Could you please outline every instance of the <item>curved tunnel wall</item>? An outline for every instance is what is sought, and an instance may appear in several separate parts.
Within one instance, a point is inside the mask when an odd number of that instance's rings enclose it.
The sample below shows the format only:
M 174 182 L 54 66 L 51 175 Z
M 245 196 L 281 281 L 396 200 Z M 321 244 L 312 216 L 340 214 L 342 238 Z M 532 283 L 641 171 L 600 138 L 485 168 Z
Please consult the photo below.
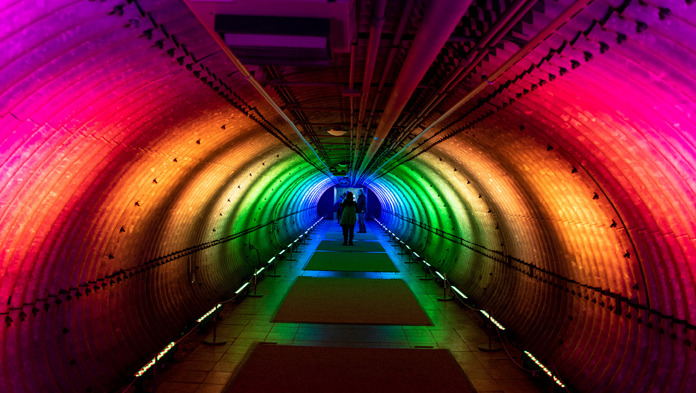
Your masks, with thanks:
M 0 295 L 4 322 L 0 328 L 0 389 L 4 392 L 51 391 L 104 391 L 118 385 L 215 302 L 230 296 L 261 262 L 267 260 L 278 246 L 285 245 L 317 218 L 315 205 L 330 180 L 285 146 L 294 144 L 270 125 L 279 119 L 262 117 L 272 111 L 260 104 L 253 108 L 240 97 L 254 97 L 245 80 L 224 79 L 211 72 L 227 62 L 218 54 L 203 62 L 200 58 L 220 51 L 182 4 L 163 2 L 140 2 L 150 14 L 143 15 L 134 3 L 66 1 L 35 7 L 19 2 L 2 10 L 3 30 L 1 121 L 1 252 Z M 201 53 L 190 53 L 179 36 L 194 42 Z
M 462 290 L 499 320 L 579 391 L 684 391 L 694 384 L 695 254 L 694 250 L 695 194 L 694 169 L 693 74 L 682 72 L 694 59 L 694 41 L 682 39 L 693 34 L 694 10 L 683 3 L 609 5 L 595 2 L 479 95 L 484 98 L 440 132 L 425 136 L 428 153 L 415 155 L 375 183 L 386 205 L 381 220 L 442 271 Z M 501 64 L 489 64 L 470 78 L 481 81 Z
M 0 59 L 0 235 L 2 239 L 0 274 L 0 391 L 100 391 L 116 386 L 210 306 L 238 287 L 258 263 L 250 244 L 259 249 L 261 261 L 316 219 L 315 205 L 331 181 L 294 152 L 296 140 L 239 76 L 220 73 L 231 66 L 182 4 L 162 1 L 117 2 L 57 1 L 35 7 L 19 1 L 0 9 Z M 694 52 L 694 7 L 682 2 L 641 3 L 594 2 L 481 94 L 485 99 L 439 133 L 426 136 L 429 144 L 442 141 L 371 184 L 382 203 L 380 220 L 396 231 L 563 377 L 580 391 L 679 391 L 694 383 L 695 266 L 694 93 Z M 485 64 L 470 78 L 480 80 L 501 64 Z M 534 25 L 523 25 L 527 36 L 535 35 Z M 185 48 L 194 41 L 198 54 Z M 500 51 L 515 51 L 507 44 Z

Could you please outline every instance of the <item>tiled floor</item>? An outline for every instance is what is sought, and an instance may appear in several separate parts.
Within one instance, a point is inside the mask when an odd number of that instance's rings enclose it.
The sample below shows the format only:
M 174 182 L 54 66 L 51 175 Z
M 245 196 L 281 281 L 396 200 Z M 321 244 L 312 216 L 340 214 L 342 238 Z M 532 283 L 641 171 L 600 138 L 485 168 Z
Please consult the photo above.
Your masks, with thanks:
M 220 393 L 253 344 L 260 341 L 289 345 L 388 347 L 399 348 L 445 348 L 450 350 L 478 392 L 530 393 L 543 391 L 529 376 L 515 365 L 504 351 L 488 353 L 478 350 L 478 344 L 488 343 L 489 339 L 477 314 L 453 302 L 439 302 L 436 298 L 442 295 L 442 288 L 433 282 L 418 280 L 423 273 L 418 264 L 404 264 L 405 257 L 398 255 L 398 249 L 389 243 L 379 226 L 368 222 L 368 231 L 375 233 L 400 272 L 396 273 L 363 273 L 306 271 L 302 270 L 326 232 L 341 230 L 335 221 L 325 221 L 319 225 L 308 245 L 302 246 L 294 256 L 298 261 L 283 261 L 278 267 L 279 278 L 267 277 L 259 283 L 258 291 L 265 296 L 257 298 L 248 297 L 237 305 L 227 305 L 223 310 L 217 329 L 217 341 L 226 341 L 226 345 L 212 346 L 190 343 L 188 350 L 177 352 L 174 363 L 157 377 L 157 392 L 187 393 Z M 408 283 L 420 303 L 433 322 L 435 326 L 396 326 L 275 323 L 270 321 L 298 275 L 322 277 L 401 278 Z M 515 361 L 520 364 L 519 352 L 514 351 Z

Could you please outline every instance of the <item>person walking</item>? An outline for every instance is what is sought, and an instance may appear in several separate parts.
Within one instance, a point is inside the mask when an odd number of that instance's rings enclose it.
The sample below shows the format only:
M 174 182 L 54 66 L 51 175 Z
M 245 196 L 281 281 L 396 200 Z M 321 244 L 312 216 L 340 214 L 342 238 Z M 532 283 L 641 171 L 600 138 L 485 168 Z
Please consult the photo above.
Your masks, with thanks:
M 338 200 L 335 206 L 337 222 L 340 226 L 341 214 L 342 204 L 344 200 L 345 194 L 344 192 L 344 194 L 339 196 Z
M 354 228 L 356 220 L 357 205 L 353 199 L 353 195 L 352 192 L 348 192 L 345 199 L 341 205 L 341 211 L 340 224 L 342 227 L 344 240 L 343 245 L 354 245 L 353 241 L 354 235 Z
M 366 216 L 366 198 L 361 188 L 359 191 L 359 195 L 357 201 L 357 209 L 358 217 L 359 229 L 358 233 L 366 233 L 365 214 Z

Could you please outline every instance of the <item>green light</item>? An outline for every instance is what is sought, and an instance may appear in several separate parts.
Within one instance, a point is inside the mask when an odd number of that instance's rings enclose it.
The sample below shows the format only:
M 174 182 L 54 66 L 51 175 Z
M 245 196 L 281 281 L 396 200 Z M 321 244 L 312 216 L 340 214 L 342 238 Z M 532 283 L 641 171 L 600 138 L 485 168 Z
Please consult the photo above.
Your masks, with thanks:
M 457 293 L 460 297 L 464 299 L 468 299 L 468 297 L 464 294 L 457 288 L 454 286 L 450 286 L 451 290 Z
M 236 292 L 235 290 L 235 294 L 238 294 L 242 292 L 249 284 L 249 282 L 246 282 L 245 284 L 240 287 Z

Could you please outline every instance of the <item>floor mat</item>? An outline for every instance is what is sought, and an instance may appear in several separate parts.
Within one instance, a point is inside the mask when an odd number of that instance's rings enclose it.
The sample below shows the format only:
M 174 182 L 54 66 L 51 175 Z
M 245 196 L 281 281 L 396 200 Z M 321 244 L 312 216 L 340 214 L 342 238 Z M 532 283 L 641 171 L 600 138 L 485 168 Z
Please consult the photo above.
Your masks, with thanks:
M 469 380 L 449 351 L 441 349 L 347 348 L 292 346 L 259 344 L 253 350 L 225 389 L 225 393 L 238 392 L 417 392 L 447 392 L 476 393 Z
M 374 272 L 398 272 L 398 270 L 386 253 L 368 252 L 342 252 L 316 251 L 303 270 L 328 271 Z
M 324 240 L 318 245 L 317 250 L 330 251 L 357 252 L 387 252 L 380 243 L 376 241 L 355 241 L 353 246 L 344 246 L 342 241 L 328 240 Z
M 403 280 L 397 279 L 322 278 L 310 277 L 298 277 L 279 309 L 273 321 L 278 322 L 365 324 L 410 325 L 432 325 L 431 321 L 419 304 L 408 286 Z
M 372 233 L 359 233 L 355 232 L 354 235 L 354 240 L 377 240 L 377 237 Z M 342 232 L 327 232 L 324 239 L 331 240 L 338 240 L 343 241 L 343 236 Z

